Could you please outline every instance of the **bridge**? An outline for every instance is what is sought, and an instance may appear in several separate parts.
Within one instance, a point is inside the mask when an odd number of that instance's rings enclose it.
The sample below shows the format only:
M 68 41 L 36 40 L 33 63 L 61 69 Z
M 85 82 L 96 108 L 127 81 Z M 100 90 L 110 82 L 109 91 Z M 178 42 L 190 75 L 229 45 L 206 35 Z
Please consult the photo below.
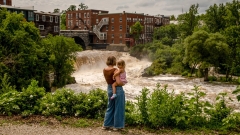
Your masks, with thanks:
M 89 31 L 87 30 L 61 30 L 60 33 L 60 35 L 62 35 L 66 37 L 70 37 L 74 38 L 75 42 L 80 45 L 81 45 L 84 50 L 88 49 L 90 47 L 89 44 L 90 46 Z

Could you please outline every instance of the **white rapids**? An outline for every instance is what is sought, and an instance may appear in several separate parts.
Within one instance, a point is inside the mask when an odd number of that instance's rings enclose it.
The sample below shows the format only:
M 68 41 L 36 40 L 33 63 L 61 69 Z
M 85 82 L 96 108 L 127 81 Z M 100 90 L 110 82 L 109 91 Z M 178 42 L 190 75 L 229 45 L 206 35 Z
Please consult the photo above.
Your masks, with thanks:
M 66 87 L 71 89 L 77 92 L 88 92 L 91 90 L 98 88 L 105 90 L 107 85 L 103 76 L 103 68 L 106 67 L 105 60 L 106 62 L 107 57 L 113 55 L 118 59 L 122 59 L 126 62 L 126 66 L 127 78 L 128 82 L 124 87 L 123 85 L 125 91 L 127 100 L 134 100 L 135 97 L 139 95 L 141 91 L 144 87 L 150 89 L 151 92 L 155 87 L 158 82 L 162 86 L 168 85 L 167 90 L 174 90 L 175 93 L 178 94 L 182 92 L 188 93 L 193 89 L 195 85 L 200 86 L 200 90 L 206 92 L 207 96 L 206 95 L 206 100 L 215 101 L 217 94 L 223 92 L 227 92 L 229 97 L 234 100 L 232 101 L 228 100 L 228 104 L 232 107 L 238 110 L 240 107 L 240 103 L 236 99 L 236 95 L 231 94 L 236 87 L 236 85 L 223 84 L 215 83 L 211 83 L 203 82 L 202 79 L 187 79 L 183 77 L 179 76 L 167 75 L 161 75 L 153 77 L 142 77 L 141 75 L 144 69 L 151 65 L 151 62 L 147 60 L 139 60 L 136 58 L 132 57 L 126 52 L 105 51 L 95 50 L 86 50 L 88 51 L 79 52 L 77 56 L 77 60 L 75 64 L 76 70 L 72 75 L 75 79 L 77 83 L 68 85 Z

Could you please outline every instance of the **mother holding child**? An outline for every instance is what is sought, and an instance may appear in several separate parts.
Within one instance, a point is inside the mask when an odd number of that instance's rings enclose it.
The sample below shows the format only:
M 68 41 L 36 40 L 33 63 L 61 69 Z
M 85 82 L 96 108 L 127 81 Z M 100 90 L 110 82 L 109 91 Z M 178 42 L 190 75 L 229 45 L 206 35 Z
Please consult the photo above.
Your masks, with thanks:
M 125 93 L 122 86 L 126 84 L 127 82 L 126 77 L 125 66 L 125 62 L 122 60 L 118 60 L 120 61 L 116 62 L 116 58 L 113 56 L 109 56 L 107 59 L 106 63 L 107 67 L 104 68 L 103 71 L 104 76 L 106 81 L 108 85 L 107 88 L 108 98 L 108 102 L 107 109 L 105 114 L 104 123 L 102 129 L 108 129 L 113 128 L 113 130 L 116 130 L 123 129 L 125 124 Z M 114 67 L 117 63 L 118 69 Z

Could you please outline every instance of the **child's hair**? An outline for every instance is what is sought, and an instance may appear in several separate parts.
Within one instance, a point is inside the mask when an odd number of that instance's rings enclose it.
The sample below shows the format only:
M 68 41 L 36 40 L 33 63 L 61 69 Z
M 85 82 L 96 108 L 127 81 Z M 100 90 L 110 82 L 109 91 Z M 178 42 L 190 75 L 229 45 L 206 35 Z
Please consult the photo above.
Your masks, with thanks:
M 125 69 L 125 61 L 121 59 L 121 61 L 120 59 L 117 63 L 117 66 L 123 66 Z
M 107 58 L 106 65 L 110 66 L 109 65 L 115 66 L 116 64 L 116 58 L 114 56 L 110 56 Z

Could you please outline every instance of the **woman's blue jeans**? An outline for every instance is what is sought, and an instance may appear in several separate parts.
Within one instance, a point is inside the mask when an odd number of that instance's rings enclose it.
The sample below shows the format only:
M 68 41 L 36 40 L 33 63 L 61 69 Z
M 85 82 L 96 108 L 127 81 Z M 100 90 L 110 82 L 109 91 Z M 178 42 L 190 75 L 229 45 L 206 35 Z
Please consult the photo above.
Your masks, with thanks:
M 117 86 L 116 89 L 116 93 L 117 97 L 113 99 L 110 99 L 113 93 L 112 92 L 112 85 L 108 85 L 107 91 L 108 93 L 108 104 L 107 109 L 105 115 L 104 122 L 103 126 L 106 127 L 123 128 L 124 128 L 125 124 L 125 93 L 122 86 Z

